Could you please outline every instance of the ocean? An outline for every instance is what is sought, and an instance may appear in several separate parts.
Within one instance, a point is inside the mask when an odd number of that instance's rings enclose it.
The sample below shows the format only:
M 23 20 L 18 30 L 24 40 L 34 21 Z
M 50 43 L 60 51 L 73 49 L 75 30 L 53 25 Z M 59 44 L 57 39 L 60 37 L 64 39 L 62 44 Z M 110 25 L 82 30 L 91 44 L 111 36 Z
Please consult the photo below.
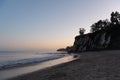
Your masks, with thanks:
M 67 54 L 65 53 L 67 52 L 63 52 L 49 51 L 36 51 L 38 52 L 34 51 L 17 51 L 19 52 L 15 51 L 11 52 L 12 51 L 8 52 L 10 51 L 0 51 L 0 80 L 4 80 L 12 78 L 18 76 L 22 75 L 36 71 L 44 69 L 57 65 L 68 62 L 76 59 L 74 57 L 71 53 L 71 55 Z
M 21 66 L 26 64 L 30 64 L 40 62 L 46 61 L 59 58 L 65 56 L 65 54 L 60 54 L 60 52 L 52 51 L 36 51 L 38 52 L 32 51 L 1 51 L 0 54 L 0 70 L 9 68 Z

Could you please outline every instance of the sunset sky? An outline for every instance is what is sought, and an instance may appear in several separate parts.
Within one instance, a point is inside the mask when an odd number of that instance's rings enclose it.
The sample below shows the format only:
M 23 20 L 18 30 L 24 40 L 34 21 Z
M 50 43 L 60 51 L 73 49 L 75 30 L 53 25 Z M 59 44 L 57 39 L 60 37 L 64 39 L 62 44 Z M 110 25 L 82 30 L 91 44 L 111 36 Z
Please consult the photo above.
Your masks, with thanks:
M 91 25 L 95 22 L 101 19 L 105 19 L 110 17 L 110 13 L 113 11 L 117 11 L 120 12 L 120 0 L 0 0 L 0 50 L 22 50 L 29 49 L 37 50 L 46 49 L 44 50 L 51 49 L 57 49 L 59 48 L 73 45 L 74 39 L 75 36 L 78 35 L 79 28 L 84 28 L 86 29 L 86 33 L 88 33 Z

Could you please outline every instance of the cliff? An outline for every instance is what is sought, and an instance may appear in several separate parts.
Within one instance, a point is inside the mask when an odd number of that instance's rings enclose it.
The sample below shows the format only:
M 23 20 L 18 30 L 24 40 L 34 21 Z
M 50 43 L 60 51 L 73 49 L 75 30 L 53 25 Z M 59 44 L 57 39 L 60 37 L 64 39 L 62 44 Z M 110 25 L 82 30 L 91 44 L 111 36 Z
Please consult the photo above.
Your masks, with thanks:
M 109 29 L 104 30 L 100 30 L 95 32 L 82 35 L 79 35 L 75 37 L 75 40 L 73 46 L 66 50 L 69 52 L 78 52 L 87 51 L 102 50 L 107 50 L 116 49 L 120 49 L 120 25 L 113 25 L 108 28 Z

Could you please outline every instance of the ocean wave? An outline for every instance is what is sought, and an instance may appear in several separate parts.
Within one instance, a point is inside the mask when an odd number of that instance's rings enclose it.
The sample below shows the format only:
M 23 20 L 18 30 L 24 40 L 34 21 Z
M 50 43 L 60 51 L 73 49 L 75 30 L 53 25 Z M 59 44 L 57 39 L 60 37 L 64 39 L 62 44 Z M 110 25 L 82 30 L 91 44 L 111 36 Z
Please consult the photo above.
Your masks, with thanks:
M 55 59 L 60 58 L 65 56 L 65 54 L 56 54 L 58 55 L 53 55 L 48 57 L 38 58 L 32 58 L 24 59 L 20 60 L 12 61 L 1 62 L 0 65 L 0 70 L 6 69 L 10 68 L 23 66 L 29 64 L 35 63 L 42 62 Z

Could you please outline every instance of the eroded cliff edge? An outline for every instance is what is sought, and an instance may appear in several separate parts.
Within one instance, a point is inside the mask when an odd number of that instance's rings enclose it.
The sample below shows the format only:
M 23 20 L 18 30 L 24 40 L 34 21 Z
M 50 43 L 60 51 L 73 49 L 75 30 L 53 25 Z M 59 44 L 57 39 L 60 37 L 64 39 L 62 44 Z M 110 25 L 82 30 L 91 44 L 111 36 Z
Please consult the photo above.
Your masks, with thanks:
M 75 40 L 73 46 L 68 48 L 67 49 L 68 52 L 76 52 L 89 51 L 104 50 L 105 50 L 120 49 L 120 25 L 111 25 L 108 29 L 102 30 L 97 31 L 93 33 L 83 34 L 85 35 L 79 35 L 75 37 Z

